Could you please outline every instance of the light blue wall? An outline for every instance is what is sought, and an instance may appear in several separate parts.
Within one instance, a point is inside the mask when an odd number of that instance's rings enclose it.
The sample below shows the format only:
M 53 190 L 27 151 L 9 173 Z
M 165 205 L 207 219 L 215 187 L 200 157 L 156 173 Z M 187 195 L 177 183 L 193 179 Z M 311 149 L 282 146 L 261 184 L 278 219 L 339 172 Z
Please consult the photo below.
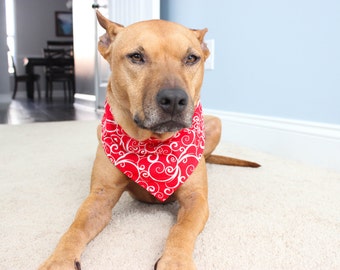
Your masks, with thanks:
M 215 70 L 207 71 L 202 94 L 203 103 L 206 108 L 219 110 L 327 123 L 340 124 L 340 0 L 234 0 L 222 1 L 212 0 L 161 0 L 162 18 L 180 23 L 192 28 L 209 28 L 206 39 L 215 39 Z

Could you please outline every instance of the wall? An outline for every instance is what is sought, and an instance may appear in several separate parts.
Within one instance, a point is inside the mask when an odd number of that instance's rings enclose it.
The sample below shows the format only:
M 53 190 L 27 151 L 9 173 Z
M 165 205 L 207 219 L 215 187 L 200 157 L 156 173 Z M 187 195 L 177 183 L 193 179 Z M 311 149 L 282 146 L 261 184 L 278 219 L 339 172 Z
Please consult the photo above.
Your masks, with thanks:
M 290 0 L 282 1 L 260 0 L 256 1 L 246 0 L 212 1 L 196 0 L 162 0 L 162 18 L 178 22 L 193 28 L 209 27 L 207 39 L 215 39 L 215 70 L 207 71 L 203 88 L 203 103 L 206 108 L 251 114 L 334 124 L 340 124 L 340 37 L 338 33 L 340 25 L 340 2 L 335 0 Z
M 339 33 L 340 21 L 340 2 L 335 0 L 292 0 L 280 1 L 260 0 L 256 1 L 246 0 L 211 1 L 197 0 L 162 0 L 161 18 L 181 23 L 191 28 L 209 28 L 206 39 L 215 39 L 215 70 L 207 70 L 202 90 L 202 101 L 206 113 L 216 115 L 221 118 L 223 127 L 222 136 L 223 140 L 263 151 L 283 157 L 296 160 L 340 171 L 340 37 Z

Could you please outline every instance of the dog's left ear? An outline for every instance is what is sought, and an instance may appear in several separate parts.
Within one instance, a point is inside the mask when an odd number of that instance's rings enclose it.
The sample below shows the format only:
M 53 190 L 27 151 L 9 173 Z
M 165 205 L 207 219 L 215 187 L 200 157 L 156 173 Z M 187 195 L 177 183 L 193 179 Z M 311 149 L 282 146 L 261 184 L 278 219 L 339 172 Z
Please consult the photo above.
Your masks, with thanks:
M 98 44 L 98 49 L 101 55 L 108 61 L 109 61 L 111 52 L 109 49 L 110 46 L 113 41 L 118 33 L 125 27 L 117 23 L 115 23 L 104 17 L 97 9 L 96 14 L 99 23 L 106 31 L 106 33 L 100 37 Z
M 208 30 L 209 29 L 205 28 L 201 30 L 193 29 L 191 29 L 196 36 L 199 41 L 201 45 L 201 47 L 203 51 L 205 57 L 204 61 L 205 60 L 209 57 L 210 53 L 208 48 L 205 42 L 204 41 L 204 37 Z

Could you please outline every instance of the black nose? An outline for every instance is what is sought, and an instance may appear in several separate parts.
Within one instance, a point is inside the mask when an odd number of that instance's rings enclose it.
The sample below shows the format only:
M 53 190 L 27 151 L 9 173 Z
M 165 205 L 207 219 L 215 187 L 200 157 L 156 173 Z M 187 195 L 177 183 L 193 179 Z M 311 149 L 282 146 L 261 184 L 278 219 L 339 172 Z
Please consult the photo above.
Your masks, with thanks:
M 179 113 L 183 111 L 186 107 L 188 103 L 188 96 L 184 90 L 180 89 L 163 89 L 161 90 L 160 90 L 156 97 L 158 105 L 167 113 L 174 115 Z

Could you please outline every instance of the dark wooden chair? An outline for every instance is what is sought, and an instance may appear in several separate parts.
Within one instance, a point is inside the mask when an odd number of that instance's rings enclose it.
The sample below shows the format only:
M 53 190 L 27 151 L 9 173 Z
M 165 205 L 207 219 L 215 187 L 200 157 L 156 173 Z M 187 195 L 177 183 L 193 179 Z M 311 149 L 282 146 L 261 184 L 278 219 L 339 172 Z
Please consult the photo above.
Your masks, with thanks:
M 25 83 L 30 80 L 33 80 L 36 84 L 38 93 L 38 97 L 39 99 L 41 98 L 40 83 L 40 75 L 36 74 L 31 75 L 18 75 L 15 63 L 13 56 L 11 56 L 13 70 L 14 80 L 14 89 L 12 97 L 12 99 L 15 99 L 18 87 L 18 83 L 21 82 L 25 82 Z
M 47 43 L 47 48 L 53 49 L 54 48 L 68 48 L 73 49 L 73 42 L 72 40 L 58 41 L 52 40 L 48 40 Z
M 74 65 L 73 60 L 73 56 L 71 55 L 69 50 L 61 49 L 50 49 L 46 48 L 48 49 L 44 49 L 44 56 L 47 60 L 47 64 L 45 68 L 46 88 L 46 99 L 52 99 L 53 93 L 53 83 L 58 82 L 63 84 L 64 95 L 65 99 L 69 98 L 70 101 L 73 101 L 75 89 Z
M 62 41 L 58 41 L 48 40 L 47 43 L 47 49 L 64 49 L 68 55 L 69 54 L 72 58 L 73 56 L 73 41 L 71 40 Z

